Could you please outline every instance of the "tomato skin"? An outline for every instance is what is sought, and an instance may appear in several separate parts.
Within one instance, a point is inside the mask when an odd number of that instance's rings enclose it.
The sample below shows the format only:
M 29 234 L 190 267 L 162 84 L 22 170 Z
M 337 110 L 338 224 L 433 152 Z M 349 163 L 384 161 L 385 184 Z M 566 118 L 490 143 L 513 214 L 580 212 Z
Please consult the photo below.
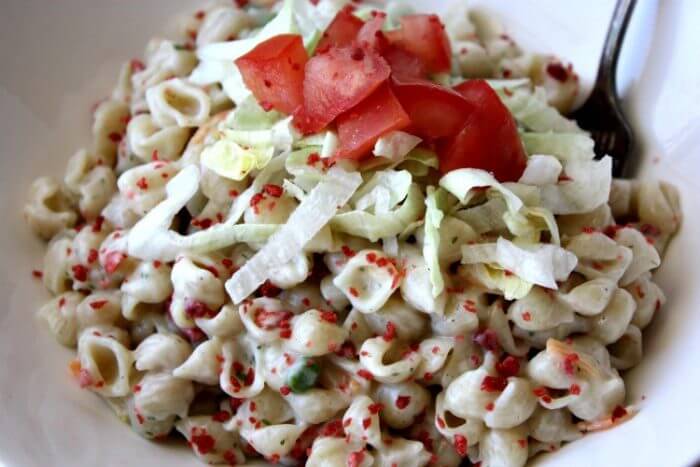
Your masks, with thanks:
M 524 171 L 527 163 L 527 157 L 518 133 L 517 126 L 512 116 L 493 89 L 483 80 L 468 80 L 455 88 L 473 107 L 473 111 L 469 114 L 461 131 L 455 136 L 439 143 L 440 172 L 446 173 L 452 170 L 465 167 L 482 169 L 493 173 L 496 179 L 501 182 L 517 181 Z
M 355 40 L 363 26 L 364 22 L 359 18 L 352 14 L 353 9 L 351 6 L 347 6 L 338 13 L 327 28 L 319 42 L 317 48 L 317 53 L 323 53 L 333 47 L 342 47 L 351 45 Z
M 315 56 L 309 60 L 306 66 L 303 86 L 304 102 L 303 108 L 296 112 L 294 120 L 296 126 L 304 134 L 316 133 L 332 122 L 337 116 L 351 109 L 370 95 L 390 77 L 391 69 L 384 59 L 374 51 L 354 46 L 353 47 L 333 48 L 326 52 Z
M 292 114 L 303 102 L 303 91 L 304 71 L 308 58 L 301 36 L 288 34 L 273 37 L 263 42 L 245 55 L 239 58 L 235 62 L 243 77 L 244 82 L 252 92 L 258 101 L 286 114 Z
M 416 14 L 404 16 L 400 20 L 401 28 L 388 34 L 389 41 L 420 58 L 429 73 L 451 72 L 451 48 L 450 41 L 445 31 L 444 26 L 437 15 Z
M 426 68 L 422 61 L 416 56 L 398 46 L 391 44 L 384 48 L 382 55 L 385 59 L 391 68 L 393 75 L 402 79 L 422 79 L 428 77 L 428 73 Z
M 411 126 L 409 132 L 424 139 L 433 140 L 438 138 L 455 136 L 463 127 L 466 118 L 472 109 L 472 105 L 458 93 L 452 90 L 425 80 L 411 80 L 394 77 L 392 81 L 392 88 L 397 98 L 411 119 Z
M 385 83 L 359 104 L 337 118 L 337 127 L 340 144 L 335 159 L 353 159 L 358 160 L 367 156 L 375 144 L 378 138 L 389 132 L 406 128 L 410 123 L 410 119 L 393 93 L 389 84 Z
M 382 53 L 385 48 L 389 46 L 388 40 L 382 31 L 386 18 L 386 14 L 382 12 L 374 12 L 372 17 L 366 22 L 364 24 L 357 35 L 356 41 L 359 46 L 366 48 L 372 48 Z

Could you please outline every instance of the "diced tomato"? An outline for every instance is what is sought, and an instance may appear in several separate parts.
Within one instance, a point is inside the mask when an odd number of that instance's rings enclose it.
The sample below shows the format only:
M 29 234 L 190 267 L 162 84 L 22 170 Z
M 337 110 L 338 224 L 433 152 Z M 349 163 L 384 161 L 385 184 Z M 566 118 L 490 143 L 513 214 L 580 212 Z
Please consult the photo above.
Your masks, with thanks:
M 430 73 L 450 72 L 451 68 L 451 51 L 450 42 L 443 25 L 437 15 L 416 14 L 404 16 L 400 20 L 401 28 L 388 34 L 390 42 L 399 46 L 420 58 Z
M 405 128 L 410 124 L 410 119 L 392 92 L 388 83 L 383 85 L 367 98 L 354 108 L 338 117 L 337 126 L 340 143 L 336 158 L 345 159 L 359 159 L 368 154 L 375 144 L 377 139 L 388 132 Z
M 405 79 L 426 78 L 428 74 L 426 67 L 418 57 L 396 45 L 389 45 L 383 49 L 382 55 L 389 65 L 394 76 Z
M 509 111 L 489 85 L 484 80 L 469 80 L 455 88 L 473 107 L 473 111 L 469 113 L 459 134 L 441 144 L 439 149 L 440 171 L 445 173 L 455 169 L 467 167 L 483 169 L 493 173 L 499 182 L 517 181 L 525 169 L 527 158 L 518 134 L 516 123 Z
M 364 24 L 358 33 L 356 41 L 360 46 L 367 48 L 372 48 L 381 53 L 389 45 L 388 40 L 382 31 L 386 18 L 386 14 L 382 12 L 376 12 L 376 14 Z
M 452 90 L 425 80 L 411 80 L 397 79 L 396 77 L 392 80 L 394 93 L 411 119 L 411 126 L 409 132 L 425 139 L 434 139 L 455 135 L 464 127 L 464 123 L 472 107 L 468 101 L 458 93 Z
M 304 108 L 295 114 L 295 124 L 303 134 L 316 133 L 325 127 L 341 114 L 351 109 L 371 94 L 388 79 L 391 71 L 385 60 L 374 51 L 362 49 L 358 46 L 339 48 L 332 48 L 327 52 L 315 56 L 308 61 L 306 68 L 303 88 L 304 92 Z
M 337 13 L 337 14 L 324 33 L 317 46 L 317 53 L 322 53 L 327 51 L 332 47 L 342 47 L 351 45 L 354 42 L 364 23 L 361 19 L 352 14 L 353 6 L 347 6 Z
M 287 114 L 292 114 L 297 108 L 303 104 L 303 93 L 304 71 L 308 58 L 301 36 L 288 34 L 273 37 L 260 44 L 247 54 L 239 58 L 235 62 L 241 72 L 244 81 L 259 102 Z

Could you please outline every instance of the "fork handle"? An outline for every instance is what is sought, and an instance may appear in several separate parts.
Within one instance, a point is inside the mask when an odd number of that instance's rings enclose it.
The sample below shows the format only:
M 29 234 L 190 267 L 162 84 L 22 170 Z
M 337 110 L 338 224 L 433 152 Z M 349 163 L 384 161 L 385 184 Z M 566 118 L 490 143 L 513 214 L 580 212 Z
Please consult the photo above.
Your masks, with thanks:
M 607 93 L 612 96 L 617 96 L 616 85 L 616 73 L 619 56 L 624 41 L 624 37 L 635 7 L 637 0 L 618 0 L 616 4 L 615 8 L 605 41 L 597 75 L 597 79 L 594 88 Z

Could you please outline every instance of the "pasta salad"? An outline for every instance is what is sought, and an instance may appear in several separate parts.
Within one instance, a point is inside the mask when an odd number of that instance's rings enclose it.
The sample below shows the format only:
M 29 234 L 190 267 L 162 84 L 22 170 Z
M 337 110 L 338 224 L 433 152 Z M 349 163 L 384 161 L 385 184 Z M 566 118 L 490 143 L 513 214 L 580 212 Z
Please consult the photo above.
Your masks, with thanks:
M 149 41 L 143 58 L 124 63 L 112 94 L 94 106 L 91 144 L 70 157 L 63 180 L 43 176 L 32 184 L 24 215 L 31 229 L 48 243 L 42 270 L 34 272 L 54 297 L 38 311 L 57 341 L 78 351 L 69 368 L 80 387 L 94 392 L 141 437 L 157 441 L 181 435 L 204 463 L 223 465 L 254 463 L 319 466 L 523 466 L 534 455 L 627 420 L 639 410 L 626 397 L 622 373 L 642 360 L 642 332 L 667 299 L 651 277 L 681 220 L 678 192 L 666 182 L 612 179 L 610 157 L 595 158 L 592 138 L 567 117 L 579 88 L 574 69 L 556 57 L 523 52 L 492 16 L 460 6 L 444 17 L 415 13 L 400 1 L 383 4 L 345 0 L 217 1 L 180 19 L 177 37 Z

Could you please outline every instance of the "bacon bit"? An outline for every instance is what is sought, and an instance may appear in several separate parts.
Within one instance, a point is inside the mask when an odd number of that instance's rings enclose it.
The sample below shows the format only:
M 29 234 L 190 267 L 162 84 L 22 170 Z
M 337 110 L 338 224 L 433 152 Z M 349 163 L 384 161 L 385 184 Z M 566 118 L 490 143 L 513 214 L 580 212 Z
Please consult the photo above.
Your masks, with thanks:
M 140 72 L 141 71 L 145 69 L 145 65 L 144 64 L 141 60 L 137 59 L 132 59 L 130 62 L 130 66 L 132 73 Z
M 380 412 L 383 408 L 383 404 L 379 403 L 374 403 L 368 406 L 368 411 L 372 414 L 376 414 Z
M 234 466 L 237 464 L 238 460 L 235 451 L 231 450 L 228 450 L 223 453 L 223 458 L 230 466 Z
M 624 417 L 628 414 L 627 410 L 623 407 L 618 405 L 614 409 L 611 416 L 611 422 L 615 423 L 615 421 Z
M 343 427 L 348 427 L 352 422 L 352 418 L 350 417 L 348 417 L 343 423 Z
M 58 304 L 61 309 L 66 303 L 66 299 L 63 297 L 62 296 L 59 300 Z
M 225 267 L 229 269 L 231 269 L 233 266 L 233 262 L 232 260 L 228 258 L 225 258 L 221 260 L 221 264 Z
M 567 70 L 563 67 L 561 63 L 555 62 L 556 63 L 551 63 L 547 65 L 546 70 L 547 74 L 557 81 L 561 82 L 565 82 L 567 80 L 568 76 Z
M 468 442 L 466 437 L 458 434 L 454 436 L 454 445 L 457 452 L 460 457 L 466 457 L 467 454 Z
M 510 77 L 512 73 L 510 69 L 504 68 L 502 71 L 503 76 L 504 78 L 508 78 Z
M 349 289 L 349 293 L 353 296 L 355 297 L 359 297 L 359 291 L 354 287 L 350 287 Z
M 98 251 L 93 248 L 89 250 L 87 260 L 88 264 L 93 264 L 98 258 Z
M 336 355 L 340 356 L 345 358 L 352 359 L 356 358 L 357 354 L 356 348 L 352 341 L 347 341 L 341 345 L 339 349 L 336 350 Z
M 319 153 L 315 152 L 311 153 L 307 158 L 307 162 L 306 160 L 307 165 L 312 166 L 321 160 Z
M 503 90 L 504 94 L 505 94 L 509 97 L 513 95 L 513 92 L 508 88 L 504 88 Z
M 81 369 L 81 365 L 78 359 L 74 359 L 69 362 L 69 363 L 68 367 L 71 374 L 74 378 L 78 378 L 80 375 Z
M 365 457 L 364 450 L 358 450 L 360 451 L 353 452 L 348 456 L 347 463 L 348 467 L 359 467 L 362 463 L 363 462 Z
M 226 422 L 231 418 L 231 414 L 229 412 L 225 411 L 220 411 L 212 415 L 212 419 L 215 421 L 222 423 Z
M 439 427 L 439 428 L 444 429 L 446 425 L 444 421 L 441 417 L 437 417 L 436 420 L 436 422 Z
M 347 257 L 354 257 L 356 253 L 356 252 L 345 245 L 344 244 L 341 248 L 342 253 Z
M 126 257 L 126 255 L 120 252 L 115 251 L 108 253 L 105 257 L 104 265 L 103 266 L 107 274 L 112 274 L 115 272 Z
M 547 403 L 551 403 L 552 401 L 548 388 L 544 387 L 539 387 L 534 389 L 533 388 L 533 393 L 536 397 L 540 398 L 543 402 Z
M 292 334 L 292 330 L 290 329 L 282 329 L 279 334 L 280 338 L 284 339 L 288 339 L 291 338 Z
M 264 192 L 273 197 L 278 198 L 282 196 L 284 191 L 282 187 L 278 185 L 272 184 L 267 184 L 263 186 Z
M 284 396 L 286 396 L 290 394 L 291 390 L 288 386 L 284 386 L 280 387 L 280 394 Z
M 655 312 L 658 312 L 660 309 L 662 305 L 661 304 L 661 300 L 659 299 L 657 299 L 655 303 Z
M 471 362 L 474 367 L 478 367 L 481 363 L 481 359 L 478 355 L 474 354 L 473 353 L 470 357 Z
M 569 390 L 572 395 L 578 395 L 581 393 L 581 389 L 579 385 L 575 383 L 570 386 Z
M 386 325 L 386 330 L 383 336 L 384 341 L 389 342 L 393 340 L 396 336 L 396 327 L 392 321 L 388 321 Z
M 88 270 L 84 265 L 79 264 L 72 266 L 72 268 L 71 268 L 74 278 L 78 281 L 83 282 L 87 280 Z
M 411 398 L 410 396 L 406 396 L 400 395 L 402 396 L 398 396 L 395 402 L 396 407 L 401 410 L 405 409 L 410 403 L 411 402 Z
M 123 136 L 122 134 L 116 132 L 113 132 L 109 133 L 108 137 L 111 141 L 115 143 L 119 143 L 122 140 Z
M 370 417 L 362 419 L 362 423 L 363 429 L 367 430 L 371 425 L 372 421 Z
M 385 267 L 390 263 L 388 259 L 384 257 L 380 257 L 376 262 L 376 265 L 379 267 Z
M 575 353 L 565 355 L 563 366 L 564 364 L 564 370 L 567 375 L 574 376 L 576 369 L 576 365 L 579 360 L 579 355 Z
M 592 261 L 592 266 L 595 270 L 600 271 L 604 269 L 604 265 L 602 263 L 594 261 L 593 263 Z
M 501 361 L 496 363 L 495 367 L 497 371 L 501 376 L 508 377 L 515 376 L 519 373 L 520 369 L 520 363 L 518 359 L 513 356 L 509 355 Z
M 79 372 L 79 383 L 80 387 L 84 389 L 85 388 L 90 386 L 93 385 L 94 381 L 93 381 L 92 377 L 87 369 L 80 369 Z
M 204 303 L 200 301 L 196 300 L 188 300 L 185 305 L 185 313 L 188 317 L 193 318 L 209 318 L 214 317 L 217 313 L 216 311 L 211 309 Z
M 427 373 L 424 373 L 423 378 L 425 381 L 431 381 L 433 378 L 433 374 L 429 372 L 425 372 Z
M 558 182 L 564 182 L 573 181 L 573 179 L 566 174 L 565 173 L 561 173 L 558 178 Z
M 245 401 L 242 399 L 234 398 L 230 398 L 229 400 L 229 404 L 233 413 L 235 414 L 243 403 Z
M 588 226 L 582 228 L 582 233 L 591 234 L 595 233 L 597 230 L 593 227 Z
M 334 324 L 337 322 L 337 316 L 335 312 L 331 311 L 322 311 L 321 310 L 320 315 L 321 320 Z
M 304 297 L 302 300 L 302 304 L 307 307 L 309 307 L 311 306 L 311 302 L 309 298 L 308 297 Z
M 43 272 L 40 270 L 33 270 L 32 272 L 32 276 L 35 278 L 39 279 L 43 278 Z
M 154 260 L 156 261 L 153 261 L 153 267 L 156 269 L 160 268 L 162 266 L 162 262 L 158 260 Z
M 431 350 L 432 353 L 434 354 L 438 354 L 440 350 L 439 346 L 433 346 Z
M 486 375 L 481 384 L 481 390 L 485 392 L 501 392 L 507 387 L 508 382 L 507 378 L 498 376 L 499 377 Z
M 368 381 L 372 381 L 374 379 L 373 375 L 367 370 L 365 369 L 361 369 L 357 371 L 356 374 L 361 377 Z
M 486 350 L 494 352 L 498 350 L 500 346 L 496 332 L 489 328 L 487 328 L 477 333 L 476 333 L 473 339 L 475 343 L 476 343 Z
M 486 410 L 489 411 L 493 411 L 494 407 L 495 407 L 493 402 L 489 402 L 485 407 Z
M 145 420 L 141 413 L 137 411 L 136 410 L 135 414 L 137 421 L 140 425 L 143 425 L 145 421 Z
M 149 186 L 148 183 L 147 179 L 145 177 L 141 177 L 136 183 L 137 187 L 142 190 L 147 190 Z
M 274 284 L 268 279 L 260 286 L 259 290 L 261 295 L 268 298 L 273 298 L 279 296 L 282 290 Z
M 264 196 L 263 193 L 257 193 L 251 198 L 250 203 L 250 205 L 253 209 L 256 214 L 259 213 L 259 209 L 258 204 L 264 200 Z
M 478 312 L 477 311 L 476 305 L 474 301 L 472 300 L 466 300 L 463 304 L 464 309 L 469 312 L 474 313 Z
M 97 310 L 100 309 L 109 302 L 106 300 L 97 300 L 99 301 L 94 301 L 89 304 L 89 305 L 93 310 Z
M 616 406 L 613 411 L 610 417 L 600 420 L 592 422 L 587 422 L 583 421 L 578 423 L 577 426 L 581 432 L 585 433 L 587 432 L 600 431 L 605 430 L 622 423 L 630 419 L 638 413 L 638 408 L 631 406 L 626 407 Z
M 524 449 L 525 448 L 527 447 L 527 443 L 528 444 L 526 439 L 519 439 L 518 442 L 519 446 Z
M 522 319 L 527 322 L 531 321 L 532 317 L 531 313 L 528 311 L 526 311 L 521 314 Z
M 214 438 L 208 434 L 208 433 L 203 427 L 202 429 L 192 428 L 190 443 L 191 444 L 196 447 L 197 450 L 200 455 L 205 455 L 213 450 L 215 446 L 216 442 Z
M 366 254 L 366 258 L 369 263 L 375 263 L 377 260 L 377 256 L 375 253 L 371 252 Z

